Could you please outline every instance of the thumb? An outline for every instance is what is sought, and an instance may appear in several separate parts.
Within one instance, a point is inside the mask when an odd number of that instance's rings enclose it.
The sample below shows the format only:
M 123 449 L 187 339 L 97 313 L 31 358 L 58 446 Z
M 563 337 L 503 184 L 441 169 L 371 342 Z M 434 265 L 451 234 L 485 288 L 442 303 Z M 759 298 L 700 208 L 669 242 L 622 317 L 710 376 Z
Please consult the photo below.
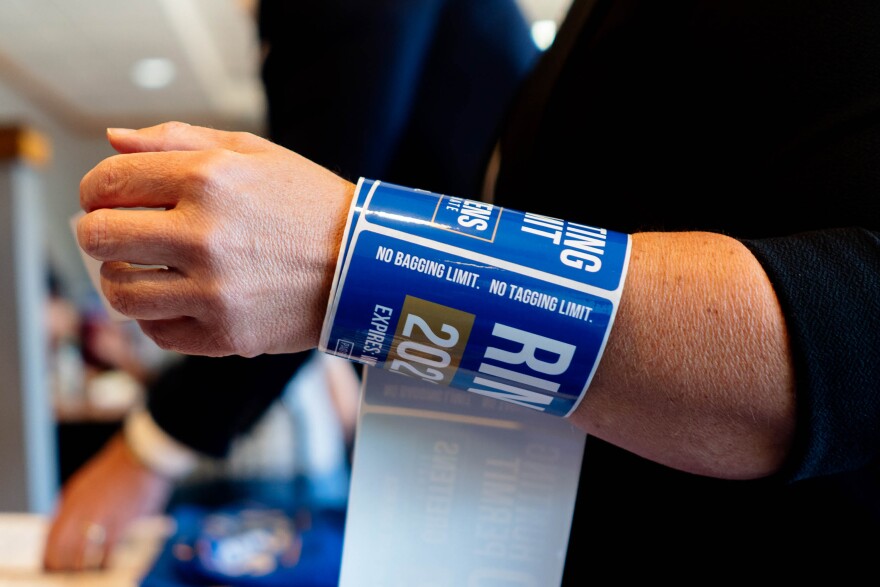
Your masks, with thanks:
M 221 148 L 242 152 L 252 151 L 256 148 L 255 142 L 261 140 L 249 133 L 231 132 L 190 125 L 182 122 L 172 121 L 140 129 L 108 128 L 106 132 L 108 140 L 115 150 L 121 154 L 157 151 L 191 151 Z

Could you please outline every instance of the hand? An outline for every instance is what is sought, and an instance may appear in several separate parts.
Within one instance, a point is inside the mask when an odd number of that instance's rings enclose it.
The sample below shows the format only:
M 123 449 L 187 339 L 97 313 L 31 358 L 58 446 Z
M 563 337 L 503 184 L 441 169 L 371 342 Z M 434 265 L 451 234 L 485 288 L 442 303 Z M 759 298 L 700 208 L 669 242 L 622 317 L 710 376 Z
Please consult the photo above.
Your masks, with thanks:
M 121 433 L 113 437 L 102 450 L 71 477 L 64 487 L 58 509 L 50 527 L 46 542 L 43 560 L 44 568 L 49 571 L 81 571 L 105 568 L 114 547 L 130 523 L 138 517 L 160 513 L 164 509 L 172 488 L 172 482 L 152 471 L 138 461 L 128 448 Z
M 120 154 L 104 159 L 83 178 L 80 188 L 81 205 L 87 213 L 78 223 L 78 241 L 86 253 L 103 262 L 101 289 L 114 309 L 137 320 L 143 332 L 163 348 L 184 353 L 213 356 L 295 352 L 317 346 L 348 209 L 355 186 L 289 150 L 251 134 L 220 131 L 173 122 L 135 131 L 116 129 L 107 131 L 111 144 Z M 153 208 L 157 210 L 121 210 L 116 208 Z

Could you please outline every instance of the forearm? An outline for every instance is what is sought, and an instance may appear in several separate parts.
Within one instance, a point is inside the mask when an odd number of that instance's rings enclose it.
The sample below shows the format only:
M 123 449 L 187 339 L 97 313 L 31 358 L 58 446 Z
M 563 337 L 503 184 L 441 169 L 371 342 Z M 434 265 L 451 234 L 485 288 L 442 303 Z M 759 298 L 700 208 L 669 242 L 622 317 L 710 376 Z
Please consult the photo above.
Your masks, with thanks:
M 589 433 L 652 460 L 689 472 L 727 478 L 752 478 L 771 474 L 781 465 L 792 440 L 795 423 L 794 378 L 784 320 L 772 288 L 764 272 L 750 252 L 736 240 L 716 233 L 634 233 L 629 271 L 617 316 L 596 375 L 571 420 Z
M 322 167 L 253 135 L 221 132 L 177 123 L 108 135 L 120 155 L 106 159 L 83 178 L 80 201 L 87 214 L 78 222 L 78 242 L 91 257 L 102 261 L 102 290 L 115 308 L 136 319 L 146 334 L 164 348 L 190 354 L 250 356 L 299 351 L 318 345 L 354 186 Z M 630 266 L 613 328 L 596 373 L 572 420 L 587 432 L 653 460 L 687 471 L 730 478 L 760 477 L 776 471 L 789 451 L 794 428 L 794 378 L 784 321 L 773 290 L 761 266 L 741 243 L 719 234 L 695 233 L 633 234 Z M 119 207 L 167 207 L 163 212 L 119 211 Z M 134 268 L 120 259 L 141 265 L 166 266 L 170 270 Z M 395 287 L 372 276 L 377 290 Z M 191 169 L 212 171 L 210 183 Z

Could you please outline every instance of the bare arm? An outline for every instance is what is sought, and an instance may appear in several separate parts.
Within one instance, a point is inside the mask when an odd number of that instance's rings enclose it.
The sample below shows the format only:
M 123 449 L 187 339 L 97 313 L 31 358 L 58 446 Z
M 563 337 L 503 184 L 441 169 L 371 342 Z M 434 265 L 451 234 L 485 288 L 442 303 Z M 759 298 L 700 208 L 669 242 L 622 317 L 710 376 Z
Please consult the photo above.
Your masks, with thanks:
M 111 134 L 110 141 L 122 155 L 106 159 L 84 177 L 80 202 L 88 213 L 79 223 L 79 242 L 90 255 L 104 261 L 101 288 L 116 309 L 137 319 L 143 330 L 162 347 L 186 353 L 212 355 L 293 352 L 317 346 L 353 185 L 290 151 L 254 136 L 171 123 L 126 134 Z M 783 318 L 771 286 L 756 259 L 738 242 L 720 234 L 695 233 L 644 233 L 634 235 L 630 269 L 616 321 L 594 381 L 573 419 L 585 431 L 653 460 L 691 472 L 735 479 L 765 476 L 778 468 L 787 452 L 794 429 L 793 377 Z M 165 212 L 122 211 L 112 207 L 167 207 Z M 167 265 L 170 270 L 135 269 L 119 259 L 146 265 Z
M 46 539 L 43 563 L 48 571 L 80 571 L 106 567 L 113 549 L 131 522 L 140 517 L 160 513 L 165 506 L 173 487 L 172 481 L 149 469 L 137 459 L 127 446 L 122 434 L 116 434 L 100 452 L 75 473 L 65 485 Z M 89 528 L 100 529 L 99 540 L 93 541 L 89 535 Z
M 727 478 L 751 478 L 773 473 L 787 453 L 794 431 L 794 379 L 784 321 L 772 288 L 760 265 L 743 245 L 731 238 L 712 233 L 688 232 L 684 233 L 638 233 L 633 236 L 632 258 L 620 306 L 604 355 L 589 390 L 572 418 L 585 431 L 650 459 L 686 471 Z

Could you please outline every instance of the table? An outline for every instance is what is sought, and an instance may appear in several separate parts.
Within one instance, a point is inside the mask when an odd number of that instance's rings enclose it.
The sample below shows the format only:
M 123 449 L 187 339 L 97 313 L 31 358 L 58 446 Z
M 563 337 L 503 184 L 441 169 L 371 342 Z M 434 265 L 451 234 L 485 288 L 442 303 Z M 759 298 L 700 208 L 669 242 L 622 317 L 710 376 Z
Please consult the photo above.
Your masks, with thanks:
M 166 539 L 173 533 L 174 523 L 170 518 L 161 516 L 142 519 L 133 523 L 126 535 L 119 543 L 111 558 L 110 566 L 107 570 L 81 573 L 43 573 L 41 563 L 44 540 L 49 527 L 49 516 L 26 513 L 0 513 L 0 587 L 137 587 L 141 578 L 150 568 Z

